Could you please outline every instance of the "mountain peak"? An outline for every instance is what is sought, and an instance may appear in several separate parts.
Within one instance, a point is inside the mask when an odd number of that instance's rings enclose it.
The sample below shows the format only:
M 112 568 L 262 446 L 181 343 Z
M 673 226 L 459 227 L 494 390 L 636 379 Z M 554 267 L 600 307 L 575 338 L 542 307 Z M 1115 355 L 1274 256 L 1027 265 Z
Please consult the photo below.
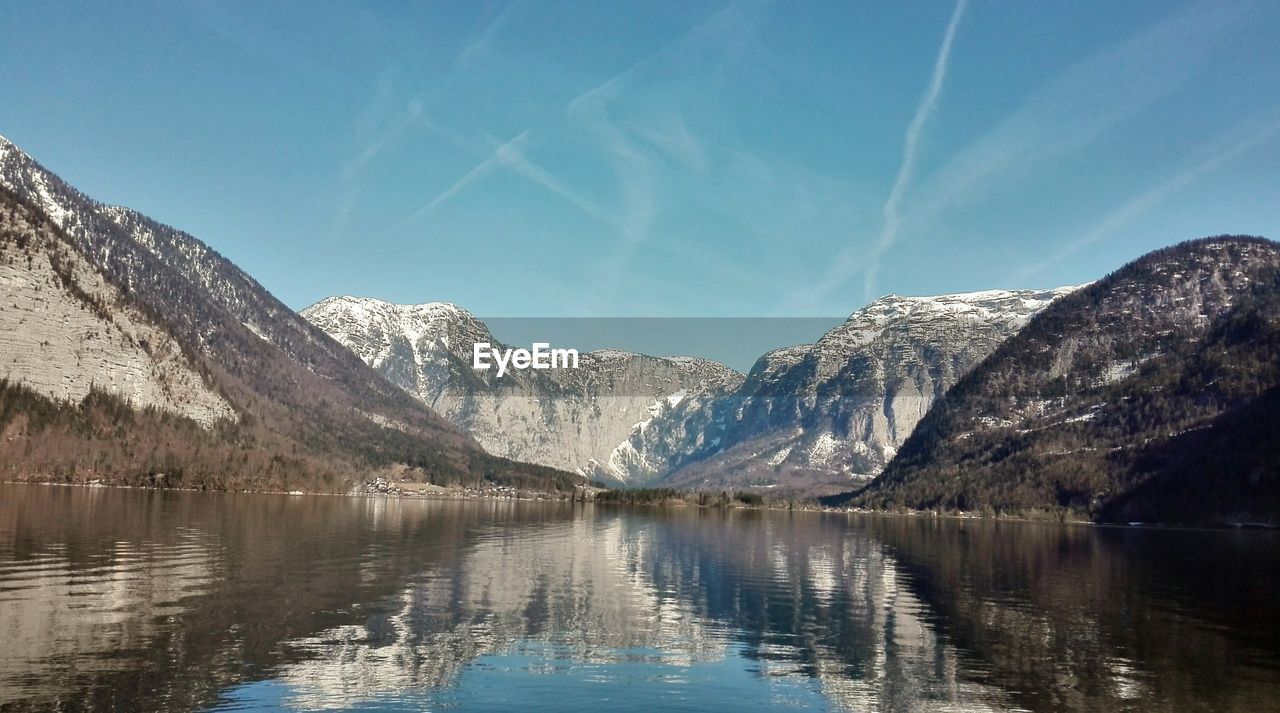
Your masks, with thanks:
M 394 311 L 400 313 L 424 313 L 445 315 L 449 314 L 473 316 L 470 312 L 453 303 L 445 301 L 435 301 L 423 303 L 396 303 L 376 298 L 347 295 L 326 297 L 300 311 L 304 313 L 314 311 L 342 308 L 358 308 Z

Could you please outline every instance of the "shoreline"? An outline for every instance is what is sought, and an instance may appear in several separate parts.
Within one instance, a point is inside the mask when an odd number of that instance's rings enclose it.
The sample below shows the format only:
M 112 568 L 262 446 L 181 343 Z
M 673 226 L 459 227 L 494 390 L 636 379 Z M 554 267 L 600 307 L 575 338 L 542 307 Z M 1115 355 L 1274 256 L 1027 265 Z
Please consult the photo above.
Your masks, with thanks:
M 736 502 L 703 505 L 679 499 L 661 502 L 615 502 L 578 498 L 570 494 L 548 493 L 533 491 L 502 490 L 505 486 L 482 490 L 433 486 L 431 490 L 412 492 L 333 492 L 262 490 L 221 490 L 184 487 L 164 487 L 94 482 L 62 482 L 47 480 L 5 480 L 0 485 L 15 485 L 67 487 L 93 489 L 104 488 L 154 492 L 170 492 L 214 494 L 342 497 L 393 500 L 478 501 L 592 505 L 611 508 L 680 509 L 692 508 L 701 510 L 793 512 L 922 520 L 941 520 L 992 523 L 1002 522 L 1067 526 L 1082 526 L 1123 530 L 1234 531 L 1280 532 L 1280 525 L 1254 522 L 1207 524 L 1124 523 L 1107 523 L 1078 519 L 1031 518 L 1008 515 L 989 516 L 957 514 L 918 510 L 902 512 L 856 508 L 842 508 L 796 503 L 773 503 L 751 504 Z
M 480 500 L 559 503 L 582 502 L 567 495 L 526 491 L 543 497 L 529 497 L 517 495 L 498 494 L 485 490 L 476 490 L 467 488 L 453 489 L 437 486 L 439 490 L 414 493 L 396 492 L 327 492 L 292 490 L 227 490 L 185 487 L 166 487 L 98 482 L 63 482 L 47 480 L 22 480 L 2 479 L 0 485 L 13 485 L 100 489 L 110 489 L 158 492 L 245 495 L 267 495 L 297 497 L 322 497 L 377 498 L 391 500 Z

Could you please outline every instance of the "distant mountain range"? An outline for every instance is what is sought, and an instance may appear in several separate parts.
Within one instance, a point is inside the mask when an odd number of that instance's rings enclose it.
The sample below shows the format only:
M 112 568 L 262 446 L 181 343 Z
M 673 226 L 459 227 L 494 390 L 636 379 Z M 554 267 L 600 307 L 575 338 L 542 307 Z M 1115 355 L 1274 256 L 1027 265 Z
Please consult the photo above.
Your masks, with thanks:
M 503 347 L 482 321 L 453 304 L 398 305 L 369 298 L 333 297 L 295 313 L 198 239 L 133 211 L 92 201 L 0 137 L 0 477 L 215 488 L 351 490 L 377 477 L 398 484 L 502 485 L 568 492 L 592 479 L 614 484 L 823 497 L 831 505 L 1158 522 L 1280 522 L 1280 244 L 1249 236 L 1203 239 L 1156 251 L 1085 287 L 880 298 L 811 343 L 763 355 L 745 376 L 715 361 L 604 350 L 582 354 L 575 370 L 514 370 L 503 376 L 471 367 L 471 346 L 480 341 Z
M 571 475 L 490 456 L 473 440 L 377 374 L 354 355 L 272 296 L 248 275 L 194 237 L 126 208 L 97 203 L 69 186 L 8 141 L 0 137 L 0 212 L 3 216 L 3 341 L 0 345 L 0 378 L 4 378 L 3 470 L 6 477 L 153 482 L 162 474 L 166 483 L 198 487 L 343 489 L 376 470 L 401 478 L 473 484 L 500 482 L 570 489 L 576 481 Z M 137 417 L 148 425 L 120 429 L 122 419 Z M 202 427 L 194 431 L 173 422 L 181 416 Z
M 1073 288 L 1046 291 L 994 291 L 934 297 L 885 297 L 871 304 L 812 344 L 777 350 L 762 357 L 746 378 L 718 363 L 689 357 L 660 358 L 612 350 L 584 354 L 577 370 L 517 371 L 504 377 L 471 368 L 472 344 L 497 341 L 480 320 L 453 304 L 396 305 L 369 298 L 333 297 L 302 310 L 302 315 L 360 356 L 365 362 L 479 440 L 491 453 L 573 470 L 607 482 L 707 489 L 778 488 L 792 494 L 834 493 L 876 476 L 937 397 L 1037 312 Z

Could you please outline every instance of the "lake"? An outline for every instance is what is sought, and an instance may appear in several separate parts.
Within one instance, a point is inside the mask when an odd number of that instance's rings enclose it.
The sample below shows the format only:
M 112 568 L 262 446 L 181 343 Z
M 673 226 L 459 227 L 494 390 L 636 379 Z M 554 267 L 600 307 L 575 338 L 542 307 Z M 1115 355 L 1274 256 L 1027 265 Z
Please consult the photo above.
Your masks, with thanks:
M 1179 531 L 736 510 L 615 508 L 601 505 L 226 494 L 0 485 L 0 710 L 15 710 L 702 711 L 1280 711 L 1280 535 L 1264 531 Z

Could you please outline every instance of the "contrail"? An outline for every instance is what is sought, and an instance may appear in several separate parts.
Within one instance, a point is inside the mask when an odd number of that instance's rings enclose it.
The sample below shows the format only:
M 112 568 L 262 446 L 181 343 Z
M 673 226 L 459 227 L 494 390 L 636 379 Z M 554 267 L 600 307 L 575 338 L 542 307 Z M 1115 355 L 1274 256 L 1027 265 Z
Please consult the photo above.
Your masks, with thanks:
M 438 205 L 448 200 L 482 177 L 493 168 L 504 163 L 503 155 L 525 141 L 531 130 L 527 129 L 505 143 L 495 148 L 492 154 L 468 171 L 453 184 L 435 197 L 411 215 L 397 223 L 393 228 L 397 230 L 417 221 L 428 214 Z
M 951 52 L 958 25 L 967 5 L 967 0 L 958 0 L 948 25 L 937 55 L 929 84 L 906 131 L 902 160 L 889 196 L 883 207 L 883 226 L 870 257 L 870 261 L 866 268 L 866 296 L 869 300 L 873 295 L 880 258 L 897 239 L 901 223 L 900 206 L 904 194 L 914 174 L 918 143 L 924 127 L 934 110 L 947 73 Z

